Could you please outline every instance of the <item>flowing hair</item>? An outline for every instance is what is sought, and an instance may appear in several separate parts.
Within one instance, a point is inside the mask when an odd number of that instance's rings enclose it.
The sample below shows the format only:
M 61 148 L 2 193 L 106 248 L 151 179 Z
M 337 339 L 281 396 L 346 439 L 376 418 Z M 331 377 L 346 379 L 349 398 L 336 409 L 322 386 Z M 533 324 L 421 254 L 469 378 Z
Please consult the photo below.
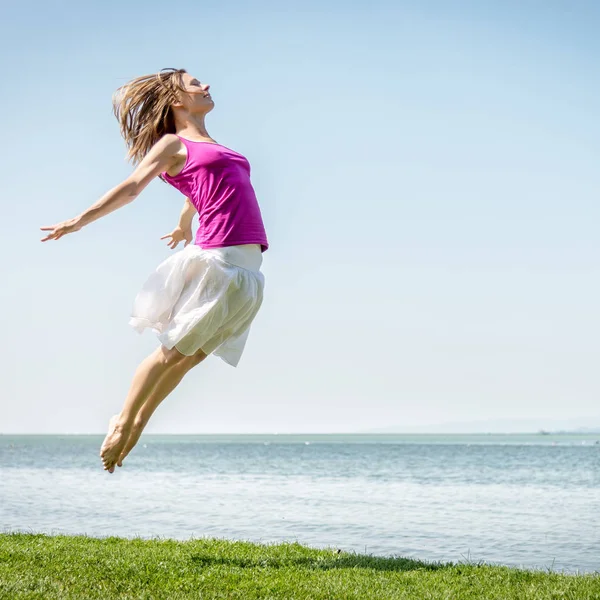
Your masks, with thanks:
M 178 92 L 185 92 L 182 75 L 187 70 L 169 68 L 163 69 L 158 73 L 138 77 L 117 89 L 113 97 L 113 111 L 120 125 L 120 130 L 128 149 L 127 156 L 134 164 L 138 164 L 158 140 L 167 133 L 176 133 L 172 104 L 180 100 Z

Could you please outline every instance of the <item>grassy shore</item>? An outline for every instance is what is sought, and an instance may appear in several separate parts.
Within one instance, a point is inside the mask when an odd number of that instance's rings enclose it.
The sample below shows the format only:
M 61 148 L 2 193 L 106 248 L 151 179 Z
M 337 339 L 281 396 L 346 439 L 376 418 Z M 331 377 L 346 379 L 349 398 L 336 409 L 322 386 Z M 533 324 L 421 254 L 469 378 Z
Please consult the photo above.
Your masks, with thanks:
M 0 533 L 0 599 L 86 599 L 232 599 L 338 600 L 355 599 L 503 600 L 550 599 L 597 600 L 600 596 L 600 575 L 566 575 L 549 572 L 534 572 L 494 566 L 431 563 L 399 558 L 386 558 L 327 550 L 310 549 L 296 543 L 266 545 L 210 539 L 202 539 L 183 542 L 159 539 L 92 538 L 84 536 L 48 536 L 40 534 Z

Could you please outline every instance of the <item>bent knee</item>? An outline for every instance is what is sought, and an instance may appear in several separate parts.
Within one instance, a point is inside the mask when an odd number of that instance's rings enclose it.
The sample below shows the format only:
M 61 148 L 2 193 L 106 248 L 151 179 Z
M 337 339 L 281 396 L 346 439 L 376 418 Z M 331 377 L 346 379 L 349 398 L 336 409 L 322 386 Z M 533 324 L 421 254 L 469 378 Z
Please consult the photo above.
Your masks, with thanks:
M 177 365 L 191 368 L 197 365 L 207 357 L 207 354 L 200 350 L 191 355 L 184 355 L 175 347 L 169 350 L 163 346 L 161 347 L 160 358 L 161 362 L 166 366 L 172 366 Z
M 192 368 L 196 366 L 202 362 L 207 356 L 202 350 L 198 350 L 197 352 L 191 355 L 185 357 L 185 363 L 188 368 Z
M 207 356 L 207 355 L 204 351 L 200 350 L 197 351 L 197 352 L 189 357 L 192 366 L 196 366 L 202 362 Z
M 158 351 L 160 361 L 163 365 L 168 367 L 184 363 L 188 357 L 178 351 L 175 347 L 168 349 L 162 345 Z

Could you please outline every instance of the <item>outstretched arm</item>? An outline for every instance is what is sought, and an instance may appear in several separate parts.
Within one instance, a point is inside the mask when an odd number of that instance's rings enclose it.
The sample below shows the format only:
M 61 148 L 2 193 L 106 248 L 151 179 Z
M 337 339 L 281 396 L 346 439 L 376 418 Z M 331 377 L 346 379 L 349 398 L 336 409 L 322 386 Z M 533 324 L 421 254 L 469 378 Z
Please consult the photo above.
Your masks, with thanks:
M 182 144 L 175 134 L 166 134 L 152 148 L 129 177 L 108 192 L 94 204 L 75 218 L 50 226 L 42 226 L 40 230 L 50 232 L 40 241 L 46 241 L 52 239 L 58 240 L 64 235 L 77 231 L 86 225 L 132 202 L 153 179 L 163 172 L 171 168 L 177 159 L 176 155 Z
M 190 243 L 192 239 L 192 220 L 197 211 L 194 206 L 187 197 L 180 215 L 179 222 L 175 229 L 170 233 L 163 236 L 159 239 L 164 239 L 171 238 L 168 242 L 169 247 L 173 249 L 182 241 L 184 241 L 184 247 Z

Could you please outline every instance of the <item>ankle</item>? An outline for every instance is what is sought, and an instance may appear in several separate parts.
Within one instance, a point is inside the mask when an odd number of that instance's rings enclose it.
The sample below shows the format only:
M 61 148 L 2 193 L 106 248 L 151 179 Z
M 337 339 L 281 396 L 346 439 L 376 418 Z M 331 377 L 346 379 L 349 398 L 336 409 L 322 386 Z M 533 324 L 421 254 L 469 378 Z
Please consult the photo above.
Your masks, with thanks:
M 115 430 L 124 433 L 129 433 L 133 426 L 131 419 L 127 419 L 120 416 L 115 425 Z
M 132 429 L 133 431 L 138 432 L 142 431 L 145 427 L 146 423 L 139 419 L 137 419 L 133 422 Z

